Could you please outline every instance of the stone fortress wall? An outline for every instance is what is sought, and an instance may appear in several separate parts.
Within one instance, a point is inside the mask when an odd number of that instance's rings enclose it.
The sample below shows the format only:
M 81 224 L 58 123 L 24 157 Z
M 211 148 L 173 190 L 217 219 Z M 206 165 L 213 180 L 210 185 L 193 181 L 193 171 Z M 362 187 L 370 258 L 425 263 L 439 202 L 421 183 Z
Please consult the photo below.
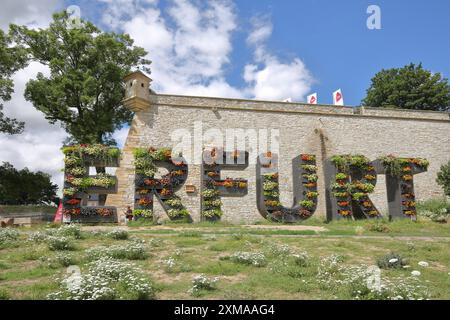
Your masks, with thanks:
M 134 206 L 134 178 L 133 149 L 139 147 L 174 147 L 170 137 L 176 129 L 187 129 L 193 134 L 195 123 L 201 121 L 204 132 L 210 128 L 218 128 L 224 132 L 228 128 L 279 129 L 279 148 L 280 198 L 283 205 L 288 207 L 292 205 L 292 159 L 302 153 L 315 154 L 317 158 L 319 199 L 315 215 L 324 217 L 326 213 L 325 184 L 323 161 L 331 156 L 341 154 L 362 154 L 373 160 L 380 156 L 391 154 L 401 157 L 417 157 L 429 159 L 430 163 L 428 171 L 414 176 L 416 199 L 421 200 L 444 195 L 442 189 L 435 181 L 439 167 L 450 159 L 450 123 L 449 114 L 445 112 L 417 111 L 371 108 L 355 108 L 326 105 L 312 105 L 296 103 L 153 94 L 147 90 L 144 94 L 134 91 L 128 91 L 125 103 L 135 114 L 124 148 L 120 166 L 117 170 L 118 184 L 118 194 L 109 195 L 106 205 L 116 206 L 120 216 L 124 213 L 127 206 Z M 222 177 L 241 178 L 248 179 L 248 195 L 241 197 L 222 197 L 223 220 L 239 223 L 251 223 L 262 219 L 256 205 L 256 165 L 251 164 L 243 171 L 223 171 Z M 194 185 L 197 192 L 187 193 L 184 186 L 178 193 L 195 222 L 200 220 L 201 165 L 189 164 L 189 174 L 185 185 Z M 379 175 L 375 191 L 370 197 L 380 211 L 386 214 L 387 206 L 385 180 L 383 175 Z M 156 200 L 154 208 L 155 215 L 165 217 L 165 213 Z M 145 77 L 138 78 L 144 87 L 148 88 Z

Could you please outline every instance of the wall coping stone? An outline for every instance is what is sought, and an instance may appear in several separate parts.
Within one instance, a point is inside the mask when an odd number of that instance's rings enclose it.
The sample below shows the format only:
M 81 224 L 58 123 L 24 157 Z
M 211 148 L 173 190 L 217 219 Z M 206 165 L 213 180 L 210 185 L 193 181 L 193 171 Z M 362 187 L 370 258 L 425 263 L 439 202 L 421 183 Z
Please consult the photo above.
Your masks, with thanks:
M 153 105 L 194 108 L 209 108 L 213 111 L 224 110 L 232 110 L 262 112 L 272 112 L 294 114 L 305 114 L 329 116 L 361 117 L 366 118 L 396 119 L 410 121 L 429 121 L 448 122 L 450 125 L 450 113 L 438 111 L 385 108 L 362 107 L 340 106 L 321 104 L 313 105 L 304 103 L 256 100 L 251 100 L 230 98 L 207 97 L 163 94 L 150 95 L 151 103 L 149 109 Z

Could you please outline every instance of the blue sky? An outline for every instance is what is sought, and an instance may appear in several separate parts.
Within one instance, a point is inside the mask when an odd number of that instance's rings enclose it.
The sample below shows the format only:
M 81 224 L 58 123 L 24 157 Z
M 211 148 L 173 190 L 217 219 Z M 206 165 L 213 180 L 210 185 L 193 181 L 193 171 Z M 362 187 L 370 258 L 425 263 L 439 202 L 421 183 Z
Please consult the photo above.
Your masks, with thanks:
M 70 5 L 80 6 L 82 18 L 90 20 L 104 30 L 129 33 L 135 40 L 137 45 L 144 47 L 152 61 L 152 88 L 160 93 L 246 98 L 281 101 L 287 98 L 303 102 L 308 94 L 318 91 L 320 104 L 332 104 L 331 93 L 338 88 L 342 88 L 346 105 L 359 105 L 374 75 L 383 68 L 400 67 L 411 62 L 422 62 L 425 68 L 450 76 L 450 0 L 408 1 L 404 0 L 370 1 L 280 0 L 276 1 L 260 0 L 70 0 L 1 0 L 0 28 L 7 30 L 9 23 L 24 24 L 34 28 L 46 28 L 51 21 L 52 13 L 66 9 Z M 0 135 L 0 161 L 9 161 L 18 169 L 25 167 L 50 173 L 54 182 L 60 184 L 63 180 L 59 167 L 63 167 L 62 154 L 59 149 L 67 135 L 59 124 L 52 125 L 23 96 L 26 83 L 40 72 L 48 73 L 48 68 L 35 62 L 14 75 L 15 92 L 11 101 L 5 103 L 4 111 L 9 116 L 26 122 L 25 133 L 16 136 Z M 369 30 L 366 26 L 368 5 L 378 5 L 381 10 L 381 30 Z M 113 135 L 121 146 L 128 131 L 127 126 Z
M 343 89 L 346 105 L 358 105 L 363 97 L 373 75 L 383 68 L 399 67 L 412 62 L 422 62 L 424 67 L 448 77 L 450 73 L 450 36 L 450 1 L 444 0 L 422 1 L 368 1 L 284 0 L 278 1 L 260 0 L 256 1 L 238 0 L 234 1 L 237 18 L 237 27 L 233 32 L 231 38 L 233 48 L 229 56 L 231 61 L 224 66 L 224 75 L 228 83 L 237 87 L 244 87 L 243 69 L 252 56 L 253 49 L 246 44 L 246 39 L 251 28 L 250 19 L 256 15 L 269 15 L 273 28 L 272 34 L 266 43 L 267 48 L 283 62 L 297 57 L 302 60 L 314 79 L 310 92 L 318 91 L 320 103 L 332 103 L 331 92 L 338 88 Z M 75 1 L 90 19 L 108 29 L 109 27 L 101 23 L 100 16 L 106 4 L 89 1 Z M 366 21 L 369 16 L 366 12 L 367 7 L 372 4 L 378 5 L 381 10 L 381 30 L 369 30 L 366 26 Z M 162 16 L 168 20 L 167 25 L 171 26 L 166 10 L 174 2 L 162 0 L 157 4 Z M 74 4 L 68 0 L 65 4 Z
M 450 73 L 450 1 L 443 0 L 439 1 L 329 1 L 317 0 L 295 1 L 266 1 L 239 1 L 238 5 L 241 16 L 250 16 L 254 11 L 270 12 L 274 26 L 273 34 L 270 40 L 270 47 L 287 55 L 294 53 L 301 57 L 318 81 L 313 87 L 313 91 L 319 92 L 321 102 L 332 103 L 331 93 L 336 87 L 341 87 L 345 96 L 346 104 L 358 105 L 363 97 L 373 75 L 383 68 L 399 67 L 410 62 L 422 62 L 425 67 L 449 77 Z M 366 26 L 366 9 L 371 4 L 377 4 L 381 10 L 381 30 L 369 30 Z M 239 63 L 239 54 L 237 50 L 233 57 Z

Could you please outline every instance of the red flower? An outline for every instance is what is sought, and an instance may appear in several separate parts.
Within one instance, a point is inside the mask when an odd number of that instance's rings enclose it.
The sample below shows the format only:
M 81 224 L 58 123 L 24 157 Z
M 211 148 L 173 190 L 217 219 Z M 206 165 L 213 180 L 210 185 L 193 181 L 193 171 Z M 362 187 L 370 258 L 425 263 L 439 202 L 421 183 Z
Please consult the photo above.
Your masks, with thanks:
M 71 199 L 67 201 L 66 200 L 66 204 L 72 205 L 76 205 L 80 203 L 82 201 L 79 199 L 73 198 Z
M 302 154 L 301 157 L 302 161 L 310 161 L 315 160 L 315 156 L 310 154 Z

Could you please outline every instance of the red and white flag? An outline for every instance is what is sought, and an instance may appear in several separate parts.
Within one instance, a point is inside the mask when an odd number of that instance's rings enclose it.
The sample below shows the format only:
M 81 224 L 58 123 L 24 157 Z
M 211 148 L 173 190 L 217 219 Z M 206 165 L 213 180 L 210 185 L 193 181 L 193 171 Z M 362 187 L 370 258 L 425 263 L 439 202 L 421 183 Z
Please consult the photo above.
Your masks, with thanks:
M 317 93 L 313 93 L 313 94 L 307 96 L 307 103 L 310 104 L 317 104 Z
M 344 104 L 343 96 L 340 88 L 334 92 L 333 93 L 333 104 L 336 105 L 343 106 Z

